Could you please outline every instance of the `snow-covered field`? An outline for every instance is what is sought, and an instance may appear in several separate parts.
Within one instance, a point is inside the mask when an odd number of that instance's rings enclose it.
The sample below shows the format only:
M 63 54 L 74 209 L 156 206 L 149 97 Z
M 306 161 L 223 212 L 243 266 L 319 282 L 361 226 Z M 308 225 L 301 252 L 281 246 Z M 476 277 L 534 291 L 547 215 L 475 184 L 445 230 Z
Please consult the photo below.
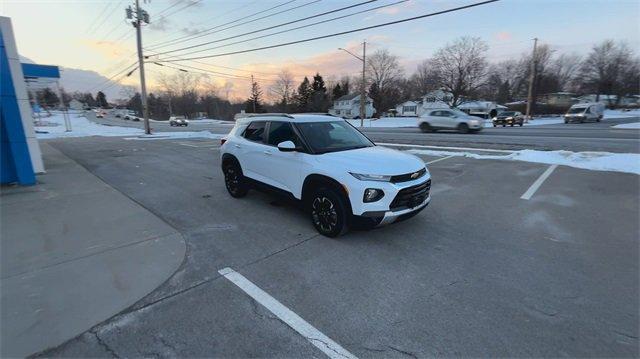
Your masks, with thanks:
M 611 127 L 613 128 L 620 129 L 640 129 L 640 122 L 636 122 L 632 123 L 621 124 L 617 125 Z
M 639 117 L 640 115 L 640 109 L 634 109 L 629 111 L 615 110 L 605 110 L 604 113 L 604 117 L 605 119 L 610 118 L 618 118 L 635 117 Z
M 207 131 L 158 132 L 156 136 L 148 137 L 144 137 L 144 130 L 136 128 L 117 126 L 110 126 L 97 124 L 88 120 L 83 116 L 79 114 L 69 114 L 72 131 L 66 132 L 65 124 L 63 114 L 59 112 L 52 112 L 52 116 L 48 117 L 42 117 L 41 122 L 47 126 L 34 126 L 37 139 L 68 138 L 76 137 L 99 136 L 109 137 L 118 136 L 126 136 L 137 139 L 176 139 L 203 138 L 220 139 L 224 135 L 213 134 Z
M 510 154 L 504 155 L 483 155 L 471 152 L 460 152 L 422 149 L 411 149 L 406 151 L 417 155 L 418 154 L 434 156 L 458 156 L 476 159 L 508 160 L 561 165 L 589 170 L 608 171 L 631 173 L 640 175 L 640 154 L 624 153 L 593 152 L 551 151 L 525 150 L 515 151 Z

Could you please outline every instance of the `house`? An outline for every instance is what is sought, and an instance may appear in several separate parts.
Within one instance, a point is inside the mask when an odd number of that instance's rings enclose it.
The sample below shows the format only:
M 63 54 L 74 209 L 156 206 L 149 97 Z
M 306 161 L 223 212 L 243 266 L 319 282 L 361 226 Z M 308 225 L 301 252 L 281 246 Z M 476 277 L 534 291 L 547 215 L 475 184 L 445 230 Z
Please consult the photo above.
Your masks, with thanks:
M 576 94 L 568 92 L 557 92 L 553 93 L 549 93 L 542 96 L 541 100 L 549 105 L 565 107 L 569 107 L 577 102 Z
M 333 107 L 329 109 L 329 114 L 349 119 L 359 118 L 360 114 L 360 102 L 361 94 L 347 94 L 333 101 Z M 376 111 L 373 105 L 373 100 L 367 96 L 365 102 L 365 116 L 368 118 L 372 117 Z
M 82 110 L 87 107 L 86 106 L 85 104 L 75 99 L 72 99 L 69 103 L 69 104 L 68 108 L 72 110 Z
M 423 100 L 411 100 L 402 103 L 396 106 L 395 109 L 396 116 L 403 117 L 415 117 L 419 116 L 422 105 Z

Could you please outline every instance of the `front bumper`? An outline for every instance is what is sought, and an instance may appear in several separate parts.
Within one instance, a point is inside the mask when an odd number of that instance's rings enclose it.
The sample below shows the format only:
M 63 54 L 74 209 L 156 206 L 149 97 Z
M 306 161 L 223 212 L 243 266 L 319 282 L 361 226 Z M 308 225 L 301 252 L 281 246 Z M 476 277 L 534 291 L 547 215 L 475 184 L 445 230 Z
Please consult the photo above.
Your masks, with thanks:
M 387 225 L 403 219 L 411 217 L 415 213 L 420 211 L 428 206 L 431 200 L 430 194 L 422 203 L 414 207 L 395 211 L 381 211 L 365 212 L 360 216 L 362 217 L 374 219 L 376 221 L 380 221 L 375 225 L 380 226 Z

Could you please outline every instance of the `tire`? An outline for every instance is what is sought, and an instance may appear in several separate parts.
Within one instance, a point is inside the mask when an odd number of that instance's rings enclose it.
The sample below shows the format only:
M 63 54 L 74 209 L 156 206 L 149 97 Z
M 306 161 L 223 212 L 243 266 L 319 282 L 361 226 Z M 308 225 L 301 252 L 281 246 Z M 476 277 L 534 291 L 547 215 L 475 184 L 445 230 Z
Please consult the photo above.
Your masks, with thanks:
M 514 127 L 514 123 L 512 123 L 511 122 L 510 127 Z
M 227 164 L 223 167 L 223 171 L 225 179 L 225 186 L 230 195 L 235 198 L 240 198 L 245 196 L 248 192 L 248 187 L 245 180 L 240 167 L 237 163 L 234 162 Z
M 421 122 L 419 126 L 421 131 L 425 133 L 428 133 L 433 131 L 433 130 L 429 123 L 425 122 Z
M 506 127 L 506 124 L 503 124 L 502 127 Z
M 464 134 L 465 134 L 469 132 L 469 128 L 467 124 L 466 123 L 462 123 L 458 125 L 458 132 Z
M 520 122 L 519 125 L 521 128 L 523 126 L 523 122 Z
M 348 208 L 342 195 L 330 188 L 323 187 L 315 190 L 309 201 L 309 211 L 312 223 L 319 233 L 327 237 L 334 238 L 343 234 L 348 230 L 347 215 Z

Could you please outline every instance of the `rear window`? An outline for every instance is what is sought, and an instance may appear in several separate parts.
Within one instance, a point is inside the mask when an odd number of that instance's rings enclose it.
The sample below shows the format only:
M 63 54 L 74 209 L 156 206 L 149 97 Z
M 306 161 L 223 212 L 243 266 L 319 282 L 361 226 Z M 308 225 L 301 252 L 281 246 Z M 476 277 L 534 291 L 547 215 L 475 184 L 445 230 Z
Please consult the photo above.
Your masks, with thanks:
M 245 138 L 248 140 L 258 142 L 264 142 L 266 122 L 262 121 L 258 121 L 256 122 L 252 122 L 245 130 L 243 136 Z

